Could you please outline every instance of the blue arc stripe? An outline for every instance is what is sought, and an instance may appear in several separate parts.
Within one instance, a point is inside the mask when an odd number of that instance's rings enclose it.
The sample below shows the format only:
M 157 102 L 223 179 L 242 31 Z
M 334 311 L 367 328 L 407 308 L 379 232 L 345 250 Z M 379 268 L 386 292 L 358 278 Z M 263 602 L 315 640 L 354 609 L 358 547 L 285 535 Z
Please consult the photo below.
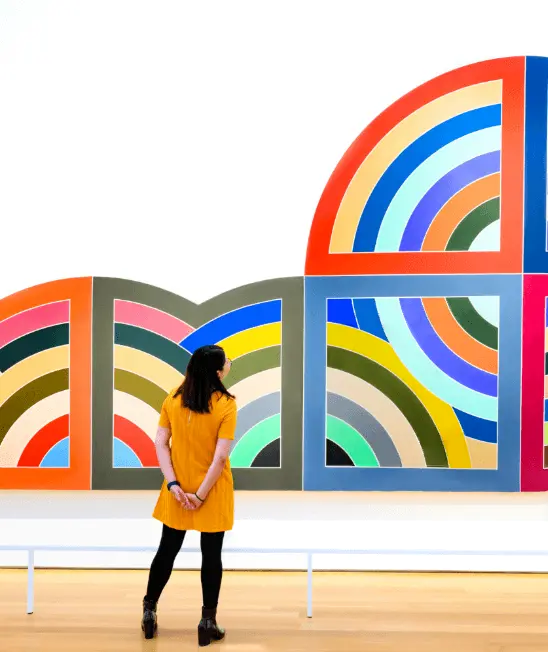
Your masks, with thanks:
M 236 333 L 256 327 L 281 321 L 282 302 L 279 298 L 270 301 L 249 305 L 220 316 L 202 326 L 182 340 L 180 344 L 191 354 L 198 348 L 205 345 L 215 344 Z
M 406 322 L 413 336 L 423 351 L 441 371 L 463 385 L 483 394 L 496 397 L 498 381 L 497 376 L 470 364 L 451 351 L 440 338 L 432 326 L 425 312 L 421 299 L 417 298 L 401 298 L 400 303 Z
M 501 125 L 501 104 L 494 104 L 463 113 L 437 125 L 418 138 L 397 157 L 382 175 L 363 209 L 357 229 L 353 247 L 353 252 L 374 252 L 381 223 L 390 203 L 399 189 L 412 172 L 437 151 L 455 140 L 484 129 Z
M 400 251 L 420 251 L 427 232 L 437 214 L 441 209 L 451 198 L 465 187 L 481 178 L 485 177 L 500 171 L 501 153 L 500 150 L 478 156 L 460 165 L 444 176 L 426 193 L 413 212 L 405 228 L 400 245 Z

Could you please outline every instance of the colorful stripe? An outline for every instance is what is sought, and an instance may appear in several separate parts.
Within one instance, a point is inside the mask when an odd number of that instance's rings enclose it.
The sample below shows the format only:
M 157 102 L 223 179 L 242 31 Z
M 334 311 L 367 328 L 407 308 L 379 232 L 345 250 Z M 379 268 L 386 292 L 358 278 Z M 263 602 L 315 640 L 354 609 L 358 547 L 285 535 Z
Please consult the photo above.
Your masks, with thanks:
M 396 448 L 390 436 L 381 423 L 368 411 L 360 405 L 343 396 L 329 392 L 327 392 L 327 414 L 337 418 L 358 433 L 367 444 L 367 448 L 372 450 L 379 466 L 388 467 L 401 467 L 402 463 Z M 352 453 L 338 441 L 337 442 L 350 457 L 354 459 Z
M 69 346 L 64 345 L 53 348 L 47 349 L 22 360 L 9 368 L 6 372 L 1 375 L 0 388 L 0 406 L 20 388 L 26 385 L 35 379 L 43 376 L 55 371 L 68 368 L 70 359 Z
M 252 466 L 255 459 L 264 449 L 280 437 L 281 431 L 281 414 L 276 414 L 258 423 L 242 437 L 234 447 L 230 457 L 231 466 L 235 468 L 248 468 Z
M 131 421 L 115 413 L 114 420 L 114 437 L 126 445 L 137 457 L 142 467 L 157 467 L 159 466 L 154 443 L 151 439 L 144 431 Z
M 354 375 L 328 366 L 327 371 L 327 392 L 337 394 L 345 397 L 367 410 L 372 416 L 389 434 L 396 449 L 402 466 L 408 468 L 424 468 L 426 465 L 424 453 L 419 440 L 403 411 L 388 396 L 373 385 Z
M 470 250 L 474 247 L 474 243 L 478 242 L 478 236 L 483 232 L 500 219 L 500 199 L 497 197 L 483 203 L 470 212 L 459 224 L 452 234 L 448 242 L 446 247 L 448 251 L 463 251 Z M 499 223 L 496 227 L 500 227 Z
M 231 384 L 230 391 L 235 395 L 239 411 L 247 405 L 265 395 L 281 391 L 281 368 L 278 366 L 257 373 L 247 377 L 236 383 Z
M 152 307 L 130 301 L 116 300 L 114 306 L 114 322 L 137 327 L 151 331 L 173 342 L 178 343 L 194 331 L 194 328 L 183 321 L 165 312 Z
M 12 425 L 30 408 L 40 401 L 58 392 L 61 392 L 69 388 L 69 372 L 67 368 L 49 373 L 29 383 L 20 389 L 5 402 L 0 407 L 0 445 L 9 431 Z
M 498 380 L 496 375 L 484 371 L 470 364 L 454 353 L 440 338 L 427 317 L 421 300 L 416 298 L 402 298 L 399 303 L 410 333 L 424 353 L 442 372 L 463 386 L 486 395 L 496 397 L 497 395 Z
M 162 360 L 138 349 L 119 345 L 115 345 L 114 350 L 114 364 L 116 369 L 127 371 L 144 378 L 148 380 L 168 393 L 182 382 L 183 376 L 184 375 Z
M 471 183 L 455 193 L 439 211 L 429 225 L 420 246 L 421 251 L 445 251 L 452 234 L 463 219 L 477 207 L 492 199 L 500 197 L 500 174 L 496 173 L 481 178 Z
M 139 350 L 161 360 L 176 370 L 181 374 L 185 373 L 188 362 L 190 359 L 190 355 L 187 351 L 177 344 L 169 340 L 150 331 L 135 327 L 123 324 L 115 324 L 115 344 Z
M 498 374 L 498 355 L 497 351 L 485 345 L 470 335 L 455 318 L 448 305 L 447 301 L 442 298 L 423 298 L 422 303 L 428 319 L 439 337 L 451 351 L 470 364 L 491 374 Z
M 119 369 L 115 369 L 114 378 L 114 389 L 125 393 L 135 397 L 152 408 L 159 414 L 163 403 L 167 395 L 164 390 L 145 378 L 128 371 Z
M 265 433 L 265 429 L 253 430 L 257 424 L 281 412 L 281 299 L 246 306 L 220 316 L 187 334 L 177 343 L 174 336 L 183 323 L 179 320 L 171 321 L 169 315 L 132 302 L 116 301 L 114 333 L 114 370 L 115 414 L 125 421 L 119 421 L 120 437 L 114 429 L 113 457 L 115 465 L 148 466 L 143 451 L 134 448 L 132 442 L 138 441 L 137 433 L 143 433 L 152 440 L 155 434 L 159 411 L 167 393 L 180 384 L 192 352 L 204 344 L 219 343 L 233 361 L 231 372 L 226 382 L 228 388 L 236 387 L 238 393 L 243 393 L 238 422 L 237 441 L 249 438 L 257 444 L 257 433 Z M 258 455 L 270 459 L 276 457 L 273 441 L 267 441 L 268 454 L 262 450 L 254 450 L 253 462 Z M 125 435 L 130 429 L 129 423 L 136 427 L 133 438 Z M 250 452 L 246 443 L 244 458 L 249 461 Z
M 70 408 L 70 393 L 67 389 L 63 391 L 54 393 L 50 396 L 39 401 L 22 412 L 9 428 L 0 446 L 0 468 L 17 467 L 24 451 L 35 435 L 49 424 L 69 414 Z
M 447 299 L 447 304 L 453 315 L 463 329 L 467 331 L 469 335 L 481 343 L 495 351 L 498 350 L 498 328 L 483 317 L 476 309 L 470 298 L 463 297 L 461 298 L 454 297 Z
M 500 170 L 500 152 L 491 152 L 476 157 L 454 168 L 433 185 L 424 195 L 413 211 L 405 227 L 399 247 L 399 251 L 418 251 L 430 226 L 443 207 L 457 194 L 471 184 L 483 178 L 487 178 Z M 470 215 L 477 215 L 473 211 Z M 446 250 L 459 250 L 454 248 Z
M 114 416 L 118 415 L 131 422 L 149 437 L 152 443 L 154 442 L 158 426 L 159 414 L 158 410 L 136 397 L 128 393 L 118 390 L 114 390 L 113 403 Z
M 52 447 L 46 454 L 40 463 L 40 468 L 57 469 L 65 469 L 70 467 L 70 437 L 67 436 Z
M 57 418 L 41 428 L 32 438 L 26 446 L 18 462 L 18 467 L 39 467 L 49 451 L 63 440 L 69 438 L 69 415 L 65 414 Z M 51 468 L 51 462 L 49 462 L 47 467 Z
M 479 392 L 461 384 L 449 376 L 427 356 L 408 327 L 398 298 L 384 297 L 376 300 L 382 324 L 390 342 L 391 348 L 413 379 L 434 395 L 438 397 L 444 405 L 457 407 L 463 411 L 482 418 L 496 421 L 498 412 L 498 402 L 496 398 Z M 462 301 L 459 299 L 447 299 L 451 308 L 452 301 Z
M 275 392 L 273 393 L 264 395 L 258 398 L 244 407 L 239 407 L 237 419 L 237 425 L 234 440 L 236 443 L 245 436 L 258 423 L 275 415 L 280 413 L 281 409 L 281 392 Z
M 353 466 L 362 468 L 379 467 L 380 465 L 374 451 L 366 440 L 350 425 L 337 417 L 328 414 L 326 422 L 326 432 L 327 440 L 336 444 L 349 457 L 352 462 Z M 330 466 L 328 458 L 325 465 Z
M 35 307 L 18 313 L 6 319 L 0 321 L 0 349 L 14 341 L 28 334 L 41 329 L 69 322 L 70 316 L 70 301 L 58 301 Z
M 280 322 L 278 322 L 257 327 L 237 333 L 217 343 L 225 350 L 226 355 L 234 361 L 235 360 L 252 352 L 270 347 L 281 345 L 282 328 Z
M 494 80 L 460 88 L 433 98 L 421 106 L 410 111 L 395 122 L 367 153 L 350 181 L 338 208 L 332 231 L 329 250 L 333 253 L 342 253 L 352 251 L 356 232 L 363 210 L 383 174 L 402 152 L 406 151 L 411 144 L 440 124 L 446 123 L 458 116 L 483 107 L 499 104 L 502 98 L 502 81 Z
M 366 350 L 362 353 L 350 350 L 348 344 L 343 348 L 336 345 L 337 337 L 328 331 L 328 342 L 334 340 L 334 345 L 328 345 L 327 354 L 327 361 L 328 367 L 342 371 L 362 379 L 387 396 L 390 401 L 396 405 L 411 425 L 419 440 L 424 453 L 427 466 L 440 467 L 446 467 L 450 465 L 441 435 L 442 426 L 436 424 L 440 421 L 438 412 L 428 411 L 430 396 L 424 393 L 422 397 L 418 396 L 416 383 L 410 382 L 416 386 L 411 388 L 402 380 L 401 375 L 406 376 L 405 372 L 398 374 L 378 360 L 368 356 Z M 458 423 L 457 427 L 453 426 L 451 434 L 462 434 L 462 429 Z M 458 464 L 466 464 L 466 457 L 463 451 L 458 458 Z
M 500 127 L 485 130 L 454 142 L 433 155 L 410 175 L 394 197 L 386 211 L 378 230 L 374 251 L 379 252 L 401 251 L 401 245 L 406 227 L 413 214 L 421 216 L 413 211 L 424 197 L 424 203 L 432 203 L 431 211 L 441 208 L 443 199 L 447 200 L 456 192 L 475 180 L 498 171 L 500 164 Z M 358 232 L 354 251 L 367 251 L 361 243 Z M 366 243 L 368 238 L 363 237 Z
M 51 326 L 27 334 L 9 343 L 0 350 L 0 372 L 4 372 L 21 361 L 40 352 L 54 347 L 68 345 L 69 341 L 69 324 L 58 324 L 60 325 Z
M 91 370 L 92 278 L 78 278 L 61 280 L 34 286 L 0 300 L 0 488 L 43 489 L 89 489 L 91 478 Z
M 220 342 L 237 333 L 259 326 L 280 322 L 282 305 L 281 300 L 273 300 L 243 307 L 220 316 L 205 324 L 180 342 L 188 352 L 192 353 L 198 348 L 205 345 Z
M 435 183 L 450 172 L 475 158 L 493 152 L 498 152 L 498 166 L 500 164 L 501 130 L 501 104 L 473 110 L 455 117 L 437 126 L 419 138 L 401 153 L 382 175 L 363 209 L 357 229 L 352 251 L 387 251 L 389 240 L 384 241 L 385 222 L 393 223 L 398 229 L 398 244 L 412 210 Z M 491 162 L 476 166 L 467 174 L 485 175 L 479 172 Z M 402 207 L 406 212 L 405 216 L 398 217 Z

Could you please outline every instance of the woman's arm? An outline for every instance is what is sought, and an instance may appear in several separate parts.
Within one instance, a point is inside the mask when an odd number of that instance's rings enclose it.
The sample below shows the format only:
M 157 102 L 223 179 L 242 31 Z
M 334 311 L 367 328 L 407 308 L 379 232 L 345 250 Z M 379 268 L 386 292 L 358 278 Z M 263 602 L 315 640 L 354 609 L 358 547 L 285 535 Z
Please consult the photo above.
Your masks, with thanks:
M 202 483 L 196 494 L 201 501 L 204 501 L 212 488 L 215 484 L 220 476 L 224 468 L 229 457 L 232 441 L 228 439 L 218 439 L 214 456 L 214 458 Z
M 160 467 L 167 483 L 177 480 L 173 467 L 171 457 L 171 450 L 169 445 L 170 435 L 170 428 L 166 427 L 158 427 L 155 442 L 156 451 Z
M 163 474 L 168 484 L 177 480 L 173 467 L 171 457 L 171 449 L 169 445 L 169 440 L 171 435 L 170 428 L 159 426 L 157 432 L 155 442 L 158 460 Z M 175 485 L 170 488 L 170 491 L 176 499 L 187 509 L 194 509 L 194 508 L 181 486 Z

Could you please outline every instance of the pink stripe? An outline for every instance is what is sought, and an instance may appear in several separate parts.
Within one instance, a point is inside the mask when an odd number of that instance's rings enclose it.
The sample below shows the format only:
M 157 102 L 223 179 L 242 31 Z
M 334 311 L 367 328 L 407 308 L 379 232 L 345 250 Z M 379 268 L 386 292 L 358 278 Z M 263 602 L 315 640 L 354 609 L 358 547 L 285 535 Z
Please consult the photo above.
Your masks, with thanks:
M 70 318 L 70 301 L 61 301 L 36 307 L 26 311 L 19 313 L 0 322 L 0 348 L 22 336 L 45 327 L 56 325 L 69 322 Z
M 185 337 L 195 329 L 184 322 L 164 312 L 148 306 L 128 301 L 115 300 L 115 322 L 131 325 L 143 328 L 156 333 L 174 342 L 179 343 Z
M 524 275 L 523 317 L 522 404 L 521 461 L 521 492 L 545 492 L 548 488 L 548 470 L 544 468 L 544 386 L 545 364 L 545 331 L 546 297 L 548 293 L 548 276 L 544 275 L 532 276 Z

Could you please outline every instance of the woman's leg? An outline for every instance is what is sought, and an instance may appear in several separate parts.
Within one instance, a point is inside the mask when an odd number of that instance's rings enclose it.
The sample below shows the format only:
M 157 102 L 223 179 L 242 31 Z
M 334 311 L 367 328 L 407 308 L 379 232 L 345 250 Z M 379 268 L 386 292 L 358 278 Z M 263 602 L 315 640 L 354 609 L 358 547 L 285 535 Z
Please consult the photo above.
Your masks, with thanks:
M 201 578 L 203 598 L 203 607 L 208 610 L 213 610 L 217 608 L 223 573 L 222 560 L 222 551 L 224 536 L 224 532 L 216 533 L 201 533 L 201 540 L 202 561 L 201 574 Z
M 201 533 L 201 540 L 202 559 L 201 578 L 203 598 L 202 618 L 198 626 L 198 640 L 199 646 L 205 646 L 214 641 L 222 640 L 225 635 L 225 630 L 218 626 L 216 620 L 216 614 L 223 573 L 221 556 L 224 537 L 224 532 L 217 533 Z
M 159 547 L 151 566 L 145 600 L 155 603 L 157 602 L 171 575 L 175 559 L 181 548 L 185 537 L 186 531 L 172 529 L 165 525 L 163 525 L 162 535 Z

